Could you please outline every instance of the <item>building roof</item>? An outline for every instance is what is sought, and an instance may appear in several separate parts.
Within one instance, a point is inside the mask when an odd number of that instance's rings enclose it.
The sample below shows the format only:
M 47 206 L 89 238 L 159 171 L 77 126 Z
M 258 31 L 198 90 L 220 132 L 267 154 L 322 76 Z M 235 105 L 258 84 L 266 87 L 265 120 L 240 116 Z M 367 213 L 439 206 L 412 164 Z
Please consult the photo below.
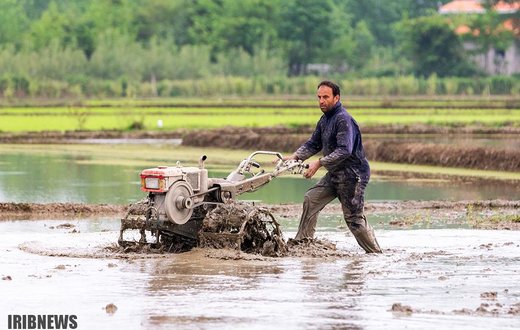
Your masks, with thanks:
M 454 0 L 440 7 L 439 13 L 444 14 L 450 14 L 471 13 L 483 13 L 486 11 L 479 2 L 475 0 Z
M 514 13 L 520 10 L 520 2 L 518 1 L 511 3 L 507 3 L 503 1 L 500 1 L 495 7 L 495 11 L 496 9 L 498 13 L 507 14 L 509 14 Z
M 480 0 L 454 0 L 440 7 L 438 12 L 441 14 L 478 14 L 485 13 L 485 9 Z M 493 8 L 500 14 L 509 14 L 514 13 L 520 10 L 520 1 L 509 3 L 500 0 Z M 504 29 L 511 31 L 518 39 L 520 36 L 520 20 L 517 18 L 512 18 L 504 21 L 503 24 Z M 462 35 L 471 33 L 476 36 L 481 32 L 477 30 L 472 30 L 468 25 L 460 25 L 455 29 L 455 33 Z
M 440 7 L 439 12 L 441 14 L 475 14 L 484 13 L 485 9 L 482 4 L 480 0 L 454 0 Z M 520 1 L 509 3 L 503 1 L 499 1 L 494 7 L 497 12 L 501 14 L 508 14 L 517 12 L 520 8 Z

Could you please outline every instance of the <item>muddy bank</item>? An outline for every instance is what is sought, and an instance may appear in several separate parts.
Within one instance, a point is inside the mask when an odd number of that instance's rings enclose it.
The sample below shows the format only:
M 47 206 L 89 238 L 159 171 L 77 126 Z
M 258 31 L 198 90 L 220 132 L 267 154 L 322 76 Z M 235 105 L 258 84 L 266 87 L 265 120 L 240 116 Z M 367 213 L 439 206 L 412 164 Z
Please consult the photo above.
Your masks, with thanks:
M 456 202 L 444 201 L 404 201 L 370 202 L 365 204 L 366 215 L 378 215 L 393 214 L 392 220 L 385 224 L 378 224 L 384 227 L 406 229 L 425 223 L 431 225 L 432 221 L 455 226 L 466 225 L 472 228 L 479 229 L 512 230 L 520 230 L 520 201 L 488 200 L 484 201 L 460 201 Z M 290 204 L 282 205 L 269 205 L 270 211 L 278 217 L 285 218 L 298 219 L 302 211 L 301 205 Z M 342 215 L 341 204 L 329 204 L 321 211 L 320 216 Z M 460 219 L 464 219 L 462 224 Z
M 457 167 L 473 169 L 508 171 L 516 172 L 520 170 L 520 150 L 501 150 L 493 148 L 475 147 L 467 147 L 419 143 L 413 143 L 370 141 L 364 142 L 368 159 L 375 161 L 412 164 L 429 165 L 448 167 Z
M 520 150 L 499 149 L 495 148 L 462 146 L 422 143 L 412 143 L 393 140 L 384 141 L 365 139 L 364 144 L 367 158 L 372 161 L 427 165 L 489 170 L 510 171 L 520 171 Z M 258 128 L 225 128 L 216 130 L 191 132 L 183 137 L 183 145 L 199 147 L 215 147 L 235 149 L 255 149 L 278 150 L 282 152 L 292 152 L 308 139 L 312 130 L 302 128 L 291 130 L 283 128 L 272 128 L 268 129 Z M 363 133 L 384 133 L 384 129 L 365 128 Z M 431 133 L 427 129 L 423 132 Z M 413 134 L 424 134 L 422 133 L 409 133 Z
M 462 215 L 467 218 L 470 226 L 474 228 L 491 229 L 520 230 L 520 201 L 488 200 L 484 201 L 460 201 L 456 202 L 442 201 L 405 201 L 367 202 L 365 208 L 368 214 L 378 214 L 399 213 L 403 214 L 403 218 L 389 224 L 392 226 L 402 228 L 410 227 L 416 222 L 428 217 L 435 216 L 448 223 L 454 218 Z M 123 217 L 128 210 L 128 205 L 87 204 L 77 203 L 50 203 L 46 204 L 32 203 L 0 203 L 0 220 L 76 219 L 81 218 L 100 218 L 104 217 L 119 218 Z M 298 219 L 301 213 L 301 204 L 279 204 L 275 205 L 261 204 L 278 218 Z M 342 215 L 341 205 L 337 204 L 329 204 L 322 210 L 321 215 Z
M 94 204 L 72 203 L 11 203 L 0 203 L 0 220 L 13 219 L 61 219 L 74 218 L 107 217 L 122 216 L 129 207 L 122 205 Z
M 286 153 L 292 152 L 308 139 L 313 130 L 309 125 L 295 128 L 279 127 L 251 128 L 227 127 L 222 129 L 189 131 L 188 130 L 164 131 L 95 131 L 8 133 L 0 133 L 0 143 L 49 144 L 68 144 L 91 140 L 128 139 L 126 140 L 181 139 L 183 145 L 195 147 L 213 147 L 235 149 L 260 150 L 275 150 Z M 488 147 L 460 146 L 441 144 L 406 142 L 401 141 L 397 138 L 384 140 L 365 138 L 364 144 L 368 159 L 374 161 L 476 169 L 520 172 L 520 150 Z M 442 135 L 456 134 L 458 136 L 465 134 L 520 134 L 520 128 L 516 127 L 500 128 L 491 128 L 473 127 L 457 128 L 437 127 L 421 125 L 407 126 L 388 126 L 364 127 L 363 134 L 427 135 L 433 134 Z
M 179 139 L 188 132 L 186 131 L 180 130 L 165 132 L 143 131 L 126 131 L 107 130 L 103 131 L 67 131 L 63 132 L 51 131 L 36 132 L 14 133 L 0 133 L 0 143 L 13 144 L 65 144 L 76 143 L 83 140 L 102 139 Z
M 89 216 L 123 216 L 128 210 L 130 205 L 96 204 L 72 203 L 23 203 L 5 202 L 0 204 L 0 218 L 6 219 L 10 215 L 32 215 L 40 217 L 47 214 L 54 215 L 69 216 L 75 218 Z M 373 202 L 365 202 L 365 210 L 370 211 L 377 212 L 407 210 L 443 209 L 465 209 L 469 208 L 476 209 L 516 209 L 520 210 L 520 201 L 498 200 L 486 200 L 482 201 L 397 201 Z M 279 215 L 291 216 L 300 212 L 301 204 L 279 204 L 275 205 L 261 204 L 260 205 Z M 340 204 L 329 204 L 322 211 L 323 214 L 341 212 L 341 208 Z

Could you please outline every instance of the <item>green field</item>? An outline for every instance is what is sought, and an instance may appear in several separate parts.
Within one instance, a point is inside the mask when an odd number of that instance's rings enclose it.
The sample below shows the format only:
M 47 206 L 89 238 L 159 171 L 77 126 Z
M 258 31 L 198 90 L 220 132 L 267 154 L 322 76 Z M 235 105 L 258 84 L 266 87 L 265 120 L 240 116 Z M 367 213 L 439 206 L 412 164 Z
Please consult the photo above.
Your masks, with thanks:
M 126 106 L 120 105 L 111 107 L 0 107 L 0 131 L 5 132 L 67 131 L 80 130 L 127 130 L 136 124 L 146 130 L 162 130 L 216 128 L 225 126 L 260 127 L 281 125 L 290 127 L 315 124 L 321 113 L 317 106 L 303 107 L 234 107 L 229 105 L 220 107 L 184 107 L 180 106 L 170 107 Z M 437 126 L 471 126 L 502 127 L 507 126 L 520 127 L 520 109 L 494 108 L 485 109 L 449 108 L 392 108 L 368 107 L 366 108 L 353 108 L 349 110 L 361 126 L 396 125 L 410 125 L 417 124 Z M 163 124 L 162 128 L 157 125 L 159 119 Z

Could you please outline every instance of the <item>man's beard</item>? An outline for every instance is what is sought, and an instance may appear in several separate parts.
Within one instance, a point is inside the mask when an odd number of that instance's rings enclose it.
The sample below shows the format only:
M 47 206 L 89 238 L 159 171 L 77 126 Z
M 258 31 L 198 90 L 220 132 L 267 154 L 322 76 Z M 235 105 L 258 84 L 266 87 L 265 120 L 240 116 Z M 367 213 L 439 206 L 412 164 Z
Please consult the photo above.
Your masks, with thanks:
M 322 107 L 320 106 L 321 111 L 324 113 L 325 113 L 332 109 L 332 106 L 328 107 L 330 106 L 326 106 Z

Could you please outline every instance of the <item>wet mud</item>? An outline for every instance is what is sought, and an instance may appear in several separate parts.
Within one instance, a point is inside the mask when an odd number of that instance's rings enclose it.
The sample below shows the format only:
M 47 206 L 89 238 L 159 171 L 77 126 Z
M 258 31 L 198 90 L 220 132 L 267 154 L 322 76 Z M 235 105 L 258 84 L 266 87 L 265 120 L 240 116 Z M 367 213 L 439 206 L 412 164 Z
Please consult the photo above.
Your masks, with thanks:
M 248 253 L 259 254 L 265 256 L 278 257 L 285 256 L 289 251 L 279 224 L 267 208 L 241 202 L 235 202 L 233 203 L 220 205 L 208 212 L 203 220 L 202 227 L 199 233 L 199 238 L 198 247 L 221 248 L 233 248 Z
M 127 131 L 106 130 L 102 131 L 66 131 L 62 132 L 56 131 L 31 132 L 17 133 L 10 133 L 0 132 L 0 143 L 15 144 L 63 144 L 78 143 L 78 141 L 88 140 L 123 139 L 180 139 L 188 131 L 182 130 L 178 130 L 166 132 L 142 131 Z
M 496 317 L 501 316 L 516 316 L 520 315 L 520 303 L 510 305 L 506 305 L 499 303 L 481 303 L 480 306 L 474 309 L 466 308 L 455 310 L 451 312 L 445 312 L 437 310 L 433 310 L 417 309 L 407 305 L 403 305 L 400 303 L 394 303 L 390 310 L 394 313 L 402 315 L 422 314 L 445 315 L 455 315 L 478 316 L 492 316 Z
M 121 205 L 97 204 L 71 203 L 15 203 L 5 202 L 0 204 L 0 220 L 12 220 L 21 219 L 25 220 L 36 219 L 63 219 L 74 218 L 97 217 L 115 216 L 124 214 L 129 206 Z
M 456 218 L 465 217 L 472 228 L 492 229 L 520 230 L 520 201 L 498 200 L 484 200 L 482 201 L 399 201 L 369 202 L 365 203 L 365 209 L 368 214 L 372 213 L 383 214 L 398 213 L 402 215 L 393 222 L 395 226 L 408 228 L 415 223 L 431 217 L 441 218 L 446 224 L 450 224 Z M 0 220 L 63 219 L 94 218 L 114 217 L 119 218 L 124 217 L 131 205 L 88 204 L 78 203 L 0 203 Z M 296 221 L 301 214 L 301 204 L 257 204 L 264 207 L 278 219 L 292 219 Z M 341 205 L 332 203 L 325 207 L 320 214 L 325 216 L 342 214 Z
M 258 249 L 241 249 L 205 244 L 183 253 L 173 254 L 145 245 L 131 251 L 116 244 L 118 230 L 101 219 L 96 226 L 89 226 L 94 220 L 73 220 L 87 212 L 105 217 L 112 211 L 113 225 L 129 207 L 120 206 L 69 204 L 19 204 L 2 203 L 0 209 L 31 218 L 40 212 L 51 211 L 67 220 L 0 221 L 1 246 L 9 266 L 0 274 L 4 283 L 15 283 L 12 290 L 24 293 L 30 285 L 24 283 L 30 280 L 52 292 L 52 297 L 61 296 L 57 287 L 70 282 L 67 294 L 104 297 L 102 302 L 84 303 L 81 312 L 92 316 L 80 318 L 96 329 L 94 322 L 111 322 L 101 317 L 126 317 L 128 327 L 137 323 L 144 327 L 190 324 L 191 328 L 208 328 L 232 322 L 247 325 L 260 325 L 270 328 L 268 320 L 283 320 L 285 316 L 275 314 L 288 305 L 298 304 L 300 310 L 289 309 L 296 319 L 308 320 L 300 311 L 316 310 L 316 306 L 324 306 L 320 315 L 312 316 L 306 324 L 313 328 L 317 327 L 336 328 L 363 328 L 367 320 L 379 325 L 383 316 L 386 328 L 403 328 L 403 319 L 414 319 L 413 324 L 431 325 L 430 317 L 443 317 L 436 321 L 442 329 L 455 318 L 469 319 L 471 324 L 485 323 L 474 318 L 494 317 L 507 326 L 513 323 L 509 318 L 518 316 L 520 310 L 514 278 L 519 276 L 517 245 L 511 235 L 470 233 L 465 232 L 381 230 L 378 226 L 378 238 L 385 252 L 380 256 L 366 255 L 347 231 L 317 232 L 318 239 L 294 241 L 291 226 L 286 233 L 278 232 L 278 246 L 265 254 L 265 238 L 264 218 L 255 216 L 255 212 L 273 213 L 275 218 L 292 218 L 295 224 L 302 205 L 265 205 L 253 208 L 245 203 L 237 205 L 225 205 L 210 212 L 204 230 L 214 232 L 235 230 L 246 220 L 254 220 L 247 235 L 264 237 L 254 241 Z M 518 213 L 520 202 L 494 200 L 475 202 L 399 202 L 369 203 L 366 208 L 372 212 L 440 212 L 441 217 L 450 217 L 457 211 L 475 218 L 491 214 Z M 255 311 L 253 320 L 235 312 L 244 306 L 267 309 L 270 317 L 264 318 Z M 88 286 L 101 290 L 97 294 L 90 290 L 82 295 L 77 285 L 78 276 L 82 282 L 100 281 Z M 450 296 L 475 295 L 475 286 L 479 291 L 478 297 L 460 302 Z M 440 291 L 449 293 L 446 305 L 435 304 Z M 330 204 L 322 214 L 340 214 L 339 205 Z M 146 308 L 130 310 L 128 301 Z M 85 271 L 87 261 L 94 264 L 95 270 Z M 485 292 L 481 282 L 492 276 Z M 432 303 L 414 297 L 433 296 Z M 358 313 L 354 320 L 339 315 Z M 41 229 L 26 232 L 37 223 Z M 224 314 L 233 321 L 214 316 Z M 35 296 L 35 292 L 25 292 L 24 296 Z M 61 302 L 50 302 L 46 303 L 56 307 Z M 330 311 L 338 309 L 342 312 L 329 315 Z M 196 296 L 204 296 L 204 302 L 198 301 Z M 368 305 L 359 301 L 378 301 Z M 237 292 L 245 292 L 243 296 L 233 296 Z M 498 286 L 494 279 L 502 276 Z M 139 315 L 138 321 L 128 315 Z
M 349 251 L 338 249 L 334 243 L 325 239 L 314 239 L 296 243 L 289 241 L 287 248 L 283 255 L 279 254 L 273 255 L 266 255 L 261 253 L 245 252 L 235 248 L 225 247 L 216 248 L 210 247 L 196 247 L 186 252 L 180 253 L 191 259 L 201 260 L 205 259 L 234 260 L 255 261 L 268 263 L 274 259 L 279 258 L 286 258 L 295 259 L 295 258 L 327 260 L 331 261 L 354 256 L 356 253 Z M 21 244 L 17 247 L 22 251 L 37 255 L 49 257 L 57 257 L 99 259 L 134 260 L 172 259 L 179 254 L 168 253 L 161 249 L 154 249 L 146 245 L 140 246 L 136 246 L 132 249 L 127 249 L 120 246 L 115 243 L 107 243 L 94 246 L 84 246 L 81 244 L 72 246 L 56 245 L 38 241 L 29 241 Z M 81 235 L 84 240 L 91 240 L 94 238 L 92 235 Z
M 347 232 L 317 231 L 318 239 L 291 243 L 295 228 L 289 228 L 285 234 L 290 248 L 288 257 L 275 258 L 228 249 L 196 248 L 188 252 L 176 254 L 147 251 L 125 253 L 114 243 L 117 239 L 116 219 L 99 221 L 97 226 L 90 226 L 91 220 L 0 221 L 0 245 L 6 265 L 0 273 L 3 293 L 15 296 L 9 302 L 9 306 L 32 306 L 44 302 L 51 308 L 69 311 L 70 294 L 83 297 L 80 310 L 70 310 L 78 315 L 82 327 L 97 328 L 116 322 L 119 326 L 148 328 L 155 327 L 207 328 L 224 327 L 229 324 L 259 328 L 282 326 L 289 328 L 296 323 L 305 328 L 347 328 L 384 327 L 389 329 L 454 327 L 485 328 L 491 320 L 496 328 L 515 328 L 520 308 L 518 279 L 520 274 L 516 234 L 509 231 L 462 230 L 376 230 L 385 253 L 378 255 L 365 254 Z M 71 229 L 77 229 L 80 233 L 70 233 Z
M 204 220 L 199 242 L 182 251 L 209 258 L 228 260 L 268 260 L 273 257 L 316 258 L 323 260 L 334 260 L 353 256 L 352 252 L 337 248 L 335 243 L 324 238 L 316 239 L 294 240 L 286 237 L 275 218 L 293 218 L 292 222 L 297 223 L 297 217 L 301 211 L 301 205 L 275 205 L 258 207 L 245 203 L 223 204 L 209 212 Z M 458 220 L 462 214 L 466 217 L 469 227 L 480 229 L 520 230 L 520 219 L 518 215 L 520 207 L 520 201 L 506 201 L 494 200 L 475 202 L 411 202 L 395 202 L 373 203 L 367 205 L 367 211 L 382 214 L 399 210 L 399 217 L 391 220 L 385 225 L 375 224 L 377 228 L 399 229 L 414 228 L 417 222 L 430 221 L 432 216 L 443 219 L 445 226 L 454 224 L 459 226 Z M 85 247 L 80 245 L 64 249 L 48 243 L 29 241 L 18 246 L 23 251 L 46 256 L 86 258 L 140 259 L 168 258 L 169 252 L 165 248 L 138 244 L 119 246 L 113 238 L 106 235 L 107 229 L 97 234 L 104 238 L 105 244 Z M 38 205 L 33 207 L 4 204 L 2 208 L 10 210 L 43 210 L 54 207 L 53 213 L 67 217 L 71 214 L 84 216 L 84 213 L 73 213 L 69 209 L 75 210 L 82 209 L 90 210 L 91 216 L 97 210 L 95 205 L 60 204 Z M 69 221 L 46 227 L 68 235 L 80 235 L 81 229 Z M 322 211 L 322 215 L 341 214 L 340 205 L 330 204 Z M 480 245 L 480 249 L 494 249 L 494 244 Z M 101 205 L 99 210 L 105 217 L 107 205 Z M 119 208 L 107 208 L 116 214 Z M 337 228 L 346 230 L 345 225 Z M 28 218 L 36 216 L 30 213 Z

